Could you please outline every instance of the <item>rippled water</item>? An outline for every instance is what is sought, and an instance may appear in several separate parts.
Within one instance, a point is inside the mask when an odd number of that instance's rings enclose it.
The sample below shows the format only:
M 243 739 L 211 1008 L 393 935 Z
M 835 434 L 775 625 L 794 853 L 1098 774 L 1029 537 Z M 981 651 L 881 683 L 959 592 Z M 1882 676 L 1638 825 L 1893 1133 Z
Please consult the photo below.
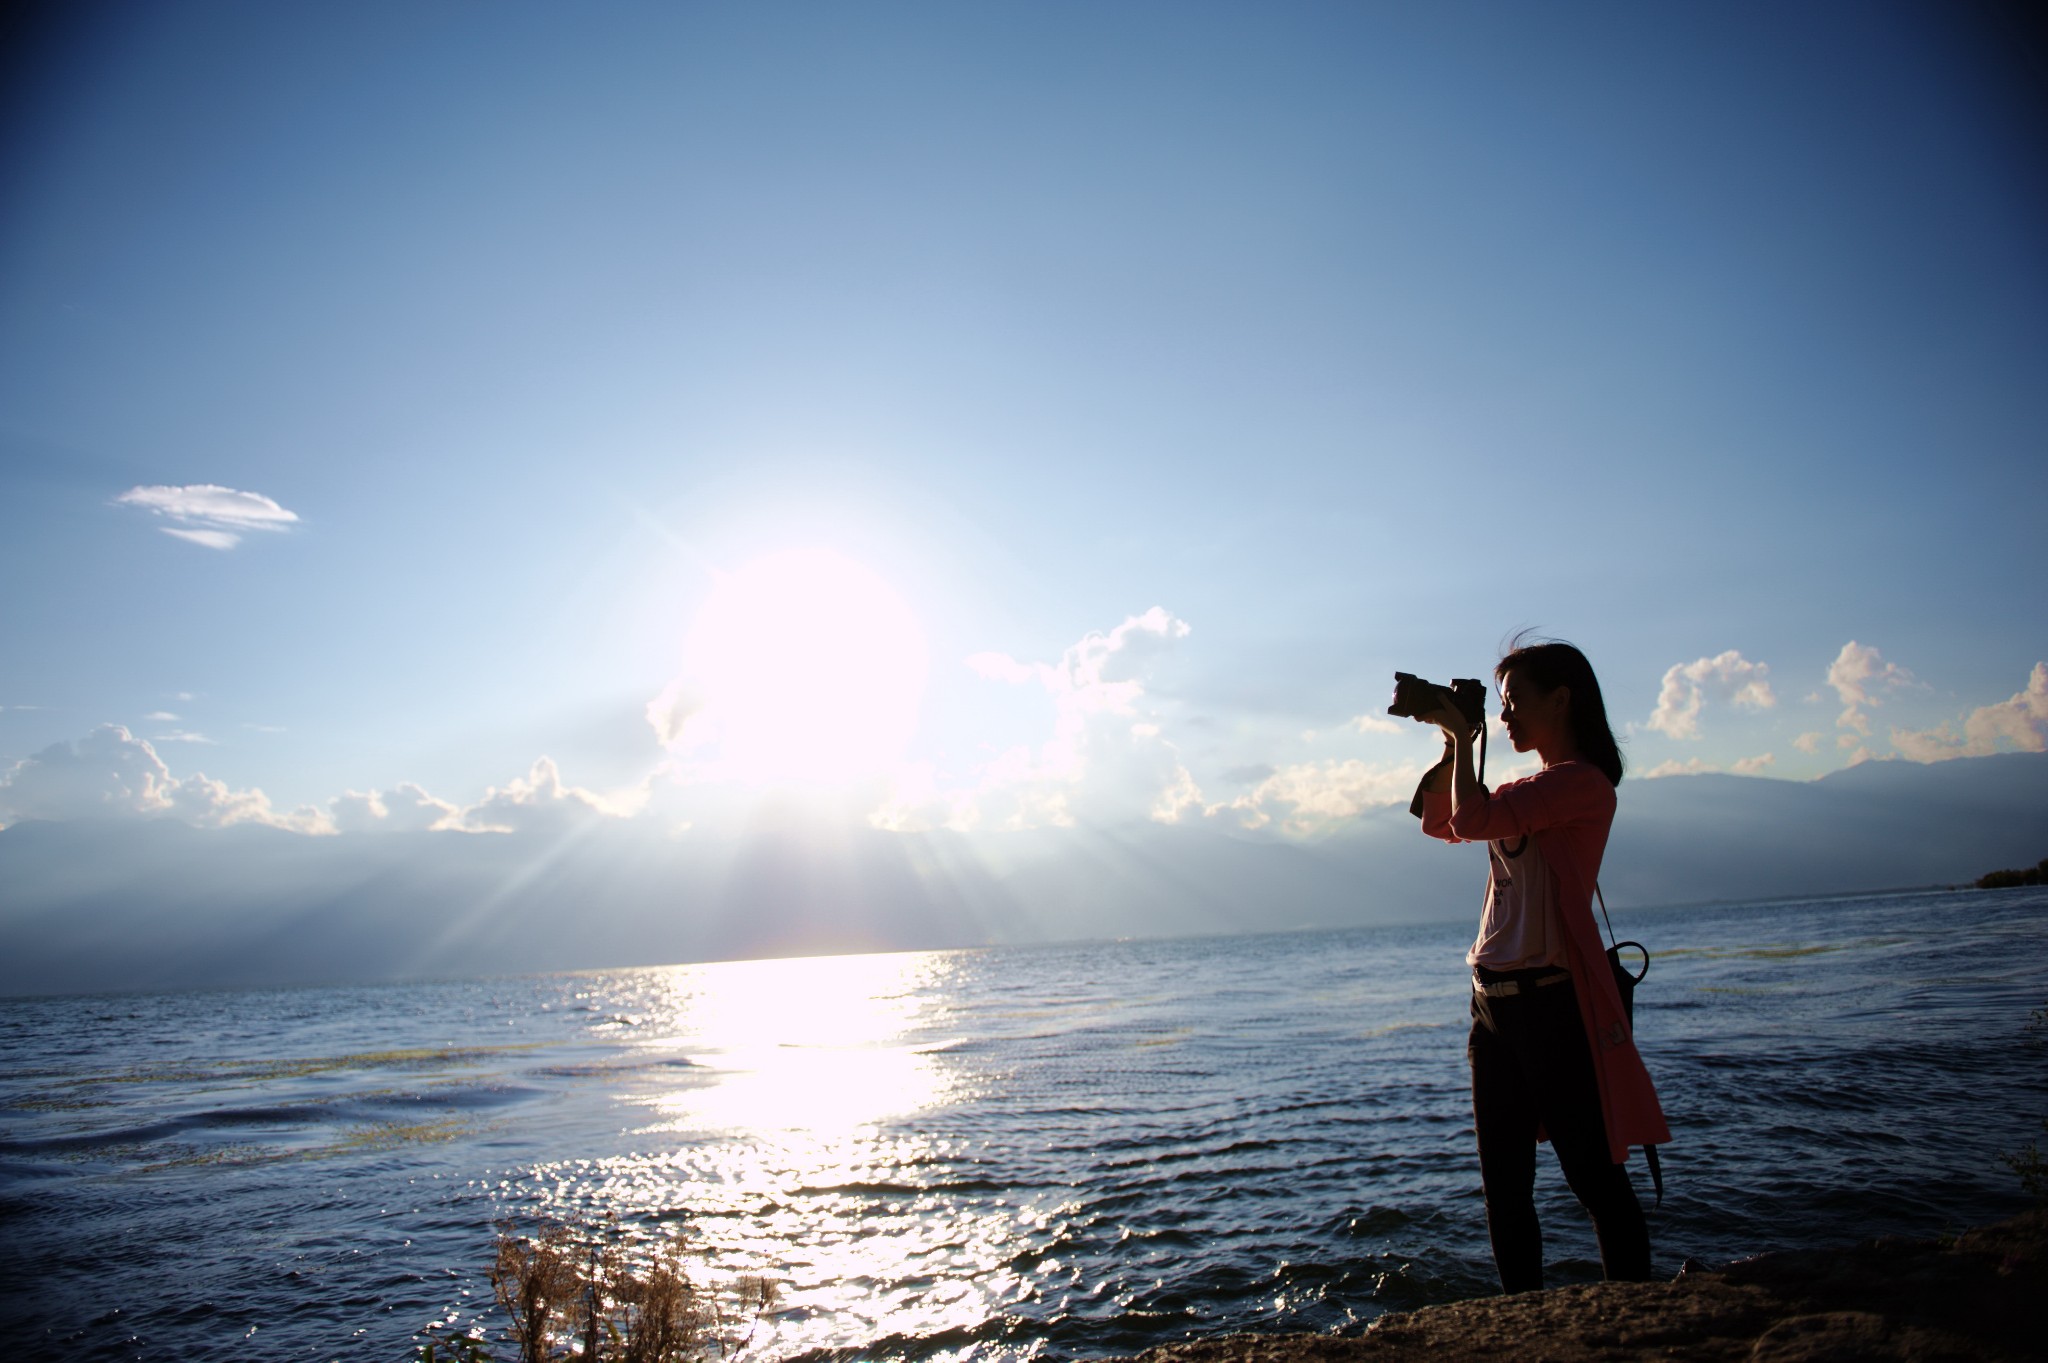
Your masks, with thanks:
M 1492 1289 L 1464 1087 L 1462 926 L 730 964 L 395 986 L 0 1001 L 0 1329 L 13 1357 L 401 1359 L 428 1322 L 493 1323 L 487 1272 L 494 1220 L 509 1215 L 616 1216 L 620 1234 L 645 1241 L 686 1225 L 709 1280 L 766 1271 L 784 1292 L 755 1347 L 759 1357 L 1094 1357 L 1226 1329 L 1354 1329 L 1379 1313 Z M 2048 1103 L 2048 1056 L 2026 1036 L 2027 1011 L 2048 1001 L 2048 892 L 1914 895 L 1617 915 L 1617 926 L 1658 953 L 1638 1002 L 1641 1041 L 1671 1116 L 1667 1198 L 1651 1219 L 1659 1268 L 1891 1231 L 1932 1233 L 2016 1210 L 2020 1189 L 1997 1155 L 2036 1136 Z M 1539 1184 L 1553 1282 L 1598 1277 L 1590 1235 L 1546 1154 Z

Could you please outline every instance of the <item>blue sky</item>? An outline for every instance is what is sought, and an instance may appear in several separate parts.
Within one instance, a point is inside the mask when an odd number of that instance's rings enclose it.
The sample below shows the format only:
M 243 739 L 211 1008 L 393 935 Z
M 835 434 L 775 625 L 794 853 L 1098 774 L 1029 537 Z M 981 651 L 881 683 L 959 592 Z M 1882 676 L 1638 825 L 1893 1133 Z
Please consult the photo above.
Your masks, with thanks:
M 652 837 L 712 837 L 765 805 L 812 802 L 826 825 L 972 833 L 1154 821 L 1309 841 L 1405 795 L 1434 741 L 1377 717 L 1393 670 L 1484 676 L 1506 634 L 1533 625 L 1587 648 L 1637 772 L 1713 769 L 1804 781 L 1864 761 L 2048 747 L 2039 514 L 2048 486 L 2048 196 L 2034 99 L 1994 36 L 1913 5 L 270 5 L 85 6 L 41 32 L 7 145 L 0 236 L 0 822 L 116 814 L 360 836 L 401 827 L 522 831 L 525 817 L 639 821 Z M 754 623 L 706 633 L 707 603 Z

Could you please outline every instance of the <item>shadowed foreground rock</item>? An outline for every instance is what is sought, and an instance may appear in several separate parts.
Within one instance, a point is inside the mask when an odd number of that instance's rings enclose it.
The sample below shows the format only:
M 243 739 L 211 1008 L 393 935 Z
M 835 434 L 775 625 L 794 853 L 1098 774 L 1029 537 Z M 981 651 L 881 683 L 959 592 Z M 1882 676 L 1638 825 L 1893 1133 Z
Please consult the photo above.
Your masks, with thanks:
M 1460 1302 L 1379 1318 L 1363 1336 L 1234 1336 L 1155 1348 L 1140 1356 L 1143 1363 L 1455 1363 L 1468 1359 L 1536 1363 L 1619 1363 L 1626 1360 L 1696 1360 L 1700 1363 L 1994 1363 L 2048 1358 L 2048 1212 L 2036 1211 L 1965 1234 L 1952 1243 L 1886 1237 L 1845 1250 L 1771 1253 L 1710 1272 L 1691 1272 L 1670 1283 L 1588 1285 Z

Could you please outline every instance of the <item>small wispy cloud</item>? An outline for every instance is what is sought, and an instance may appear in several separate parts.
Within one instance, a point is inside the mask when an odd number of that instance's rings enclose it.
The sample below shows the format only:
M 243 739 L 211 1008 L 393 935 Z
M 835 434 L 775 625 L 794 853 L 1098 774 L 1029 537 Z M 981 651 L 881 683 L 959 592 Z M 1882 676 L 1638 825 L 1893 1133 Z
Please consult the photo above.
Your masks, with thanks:
M 214 746 L 216 741 L 200 732 L 184 730 L 174 730 L 154 735 L 152 742 L 173 742 Z
M 116 504 L 141 508 L 175 523 L 158 527 L 166 534 L 218 550 L 233 549 L 248 530 L 283 532 L 299 521 L 299 517 L 266 495 L 210 484 L 176 486 L 148 485 L 134 487 L 114 498 Z
M 160 723 L 172 723 L 179 722 L 181 718 L 178 714 L 163 710 L 151 711 L 143 717 L 147 720 Z

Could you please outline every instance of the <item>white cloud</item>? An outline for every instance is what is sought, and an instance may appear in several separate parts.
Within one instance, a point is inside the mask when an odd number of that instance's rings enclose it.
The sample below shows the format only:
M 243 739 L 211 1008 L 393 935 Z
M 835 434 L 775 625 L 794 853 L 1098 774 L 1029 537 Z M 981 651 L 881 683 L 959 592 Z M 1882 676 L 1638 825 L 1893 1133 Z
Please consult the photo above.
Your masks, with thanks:
M 138 507 L 177 523 L 159 527 L 167 534 L 217 550 L 230 550 L 240 542 L 243 533 L 251 530 L 282 531 L 299 522 L 299 517 L 269 497 L 212 484 L 176 486 L 152 485 L 133 487 L 114 499 L 117 504 Z
M 330 803 L 330 816 L 337 830 L 344 833 L 380 831 L 393 832 L 427 831 L 460 828 L 463 811 L 451 803 L 433 796 L 415 783 L 402 783 L 388 791 L 347 792 Z
M 1975 709 L 1962 719 L 1960 733 L 1953 723 L 1944 723 L 1923 731 L 1892 729 L 1889 736 L 1895 749 L 1911 761 L 1932 762 L 1963 756 L 1983 756 L 2008 748 L 2025 752 L 2048 752 L 2048 662 L 2036 662 L 2025 686 L 2007 700 Z
M 2006 742 L 2019 751 L 2037 752 L 2048 750 L 2048 662 L 2037 662 L 2031 672 L 2027 686 L 2004 702 L 1976 709 L 1965 721 L 1966 751 L 1972 754 L 1988 754 Z
M 1657 779 L 1666 777 L 1717 772 L 1716 767 L 1703 761 L 1697 757 L 1684 760 L 1670 759 L 1642 773 L 1642 779 Z
M 144 719 L 154 722 L 176 723 L 182 719 L 178 714 L 161 710 L 157 710 L 144 715 Z
M 215 746 L 215 740 L 197 731 L 173 730 L 168 732 L 154 735 L 153 742 L 171 742 Z
M 1824 733 L 1817 731 L 1802 732 L 1793 741 L 1793 746 L 1800 751 L 1809 755 L 1817 753 L 1825 737 Z
M 1894 749 L 1910 761 L 1921 763 L 1933 763 L 1963 756 L 1963 742 L 1949 723 L 1943 723 L 1926 730 L 1916 731 L 1892 728 L 1888 735 Z
M 459 827 L 472 832 L 525 833 L 555 833 L 567 831 L 602 818 L 622 818 L 635 813 L 645 797 L 645 790 L 625 797 L 608 797 L 583 788 L 564 786 L 554 760 L 544 756 L 534 763 L 525 779 L 515 779 L 502 788 L 492 787 L 480 801 L 460 811 L 459 825 L 442 822 L 439 827 Z
M 218 529 L 199 529 L 172 527 L 159 527 L 165 534 L 210 548 L 223 551 L 234 548 L 240 541 L 241 536 L 237 533 Z
M 309 833 L 333 830 L 324 814 L 306 808 L 288 813 L 275 810 L 260 789 L 235 790 L 199 772 L 184 778 L 174 777 L 152 745 L 120 725 L 103 725 L 79 741 L 54 744 L 16 763 L 0 780 L 0 818 L 53 820 L 116 817 L 170 817 L 205 828 L 252 822 Z
M 1827 669 L 1827 684 L 1833 687 L 1845 707 L 1837 719 L 1838 726 L 1866 736 L 1870 731 L 1870 721 L 1864 709 L 1881 706 L 1882 695 L 1915 684 L 1913 674 L 1895 664 L 1883 660 L 1879 650 L 1850 640 Z
M 1738 775 L 1757 775 L 1774 763 L 1774 754 L 1767 752 L 1755 756 L 1739 759 L 1731 764 L 1730 771 Z
M 1064 652 L 1057 663 L 1025 662 L 998 652 L 975 653 L 964 661 L 975 674 L 999 684 L 1042 687 L 1051 697 L 1054 711 L 1051 734 L 1040 743 L 1011 746 L 952 781 L 929 763 L 898 772 L 889 796 L 870 817 L 875 826 L 905 831 L 933 827 L 1014 829 L 1070 826 L 1082 819 L 1110 822 L 1137 816 L 1175 823 L 1203 803 L 1199 788 L 1158 719 L 1144 707 L 1147 669 L 1192 630 L 1188 624 L 1156 606 L 1106 632 L 1092 631 Z
M 1777 703 L 1767 679 L 1768 665 L 1747 661 L 1738 650 L 1728 650 L 1719 655 L 1672 666 L 1664 674 L 1660 694 L 1647 726 L 1679 740 L 1699 737 L 1698 717 L 1708 697 L 1752 709 L 1768 709 Z
M 1235 815 L 1246 828 L 1262 828 L 1278 816 L 1282 830 L 1297 836 L 1312 836 L 1358 816 L 1367 809 L 1408 802 L 1426 768 L 1422 763 L 1376 766 L 1356 758 L 1295 764 L 1274 771 L 1249 792 L 1230 801 L 1208 806 L 1209 816 Z
M 1407 732 L 1414 722 L 1401 723 L 1386 715 L 1368 712 L 1349 721 L 1348 726 L 1363 734 L 1386 734 L 1397 735 Z

